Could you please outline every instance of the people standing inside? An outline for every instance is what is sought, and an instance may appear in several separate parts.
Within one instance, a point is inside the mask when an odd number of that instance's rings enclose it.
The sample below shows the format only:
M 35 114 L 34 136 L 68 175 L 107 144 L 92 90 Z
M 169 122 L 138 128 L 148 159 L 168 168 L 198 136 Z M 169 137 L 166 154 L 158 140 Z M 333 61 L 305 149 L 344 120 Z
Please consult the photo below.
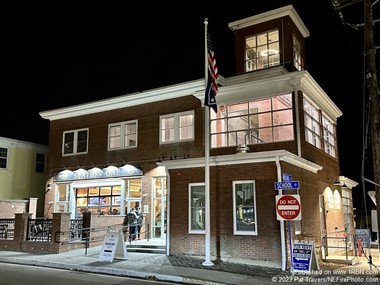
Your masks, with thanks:
M 125 216 L 123 223 L 123 230 L 125 238 L 128 235 L 126 234 L 129 230 L 129 236 L 128 234 L 129 240 L 130 241 L 134 241 L 136 238 L 137 223 L 137 219 L 138 217 L 134 208 L 131 208 L 130 212 Z
M 140 235 L 143 222 L 143 218 L 144 216 L 142 212 L 140 207 L 138 207 L 136 208 L 137 212 L 137 217 L 138 215 L 137 222 L 137 239 L 140 240 Z

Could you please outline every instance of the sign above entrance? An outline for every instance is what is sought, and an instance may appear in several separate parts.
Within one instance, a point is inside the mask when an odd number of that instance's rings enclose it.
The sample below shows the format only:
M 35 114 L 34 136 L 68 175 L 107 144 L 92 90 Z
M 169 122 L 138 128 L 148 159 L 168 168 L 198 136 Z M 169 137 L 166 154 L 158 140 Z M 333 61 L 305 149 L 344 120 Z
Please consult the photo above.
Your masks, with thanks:
M 57 182 L 71 181 L 75 180 L 92 179 L 106 178 L 115 177 L 120 177 L 139 176 L 143 175 L 143 171 L 140 169 L 134 166 L 127 164 L 121 167 L 109 166 L 105 168 L 101 169 L 96 167 L 86 170 L 81 168 L 74 171 L 68 170 L 64 170 L 60 172 L 54 177 L 54 181 Z

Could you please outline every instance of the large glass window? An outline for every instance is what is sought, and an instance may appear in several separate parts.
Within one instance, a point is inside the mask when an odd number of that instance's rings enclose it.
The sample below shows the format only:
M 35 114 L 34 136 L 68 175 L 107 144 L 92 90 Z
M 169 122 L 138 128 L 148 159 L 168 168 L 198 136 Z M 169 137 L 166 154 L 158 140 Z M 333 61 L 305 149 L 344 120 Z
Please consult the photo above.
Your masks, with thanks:
M 305 132 L 305 140 L 309 143 L 322 150 L 326 153 L 336 158 L 336 145 L 336 128 L 334 123 L 324 114 L 315 106 L 309 101 L 304 97 L 304 110 Z
M 282 95 L 268 98 L 218 106 L 218 113 L 210 112 L 210 121 L 211 147 L 237 146 L 243 144 L 249 144 L 266 143 L 279 141 L 294 140 L 293 112 L 292 103 L 292 94 Z
M 88 129 L 82 129 L 80 130 L 70 131 L 64 132 L 63 137 L 63 149 L 62 151 L 63 155 L 82 154 L 87 153 L 88 141 Z
M 137 121 L 129 121 L 127 122 L 117 123 L 109 125 L 109 130 L 108 139 L 109 137 L 108 145 L 108 149 L 111 150 L 124 148 L 137 147 Z
M 6 169 L 7 168 L 8 154 L 8 149 L 6 148 L 0 147 L 0 168 Z
M 194 140 L 194 114 L 192 110 L 191 112 L 187 112 L 167 115 L 160 117 L 160 143 L 169 143 L 183 141 Z
M 205 233 L 205 187 L 204 183 L 194 183 L 189 185 L 189 233 Z
M 275 30 L 247 37 L 245 41 L 246 50 L 245 51 L 245 71 L 251 71 L 260 69 L 264 69 L 270 67 L 280 65 L 279 44 L 279 34 L 278 30 Z
M 121 194 L 121 188 L 120 184 L 115 186 L 106 186 L 96 187 L 80 188 L 76 189 L 76 204 L 77 212 L 79 213 L 81 208 L 85 207 L 92 212 L 101 215 L 120 214 Z
M 233 181 L 233 210 L 234 232 L 235 235 L 257 235 L 257 223 L 256 208 L 255 185 L 255 181 Z

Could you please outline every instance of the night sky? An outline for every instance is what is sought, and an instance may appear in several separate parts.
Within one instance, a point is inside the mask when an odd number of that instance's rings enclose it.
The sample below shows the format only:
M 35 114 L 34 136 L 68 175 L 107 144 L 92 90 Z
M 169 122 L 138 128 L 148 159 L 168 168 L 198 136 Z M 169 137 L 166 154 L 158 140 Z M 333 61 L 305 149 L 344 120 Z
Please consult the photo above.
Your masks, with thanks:
M 363 141 L 364 56 L 364 28 L 354 29 L 346 24 L 364 24 L 363 2 L 342 8 L 343 22 L 329 0 L 298 0 L 294 1 L 268 0 L 243 1 L 238 0 L 225 5 L 219 4 L 180 4 L 181 8 L 161 5 L 155 7 L 148 3 L 128 5 L 124 3 L 107 2 L 88 5 L 81 4 L 48 6 L 37 3 L 17 5 L 8 4 L 1 17 L 2 39 L 1 65 L 3 77 L 1 104 L 2 123 L 0 129 L 0 136 L 20 140 L 44 144 L 48 144 L 49 122 L 39 117 L 39 112 L 122 95 L 203 78 L 204 74 L 204 17 L 209 19 L 208 27 L 213 42 L 219 74 L 225 77 L 234 75 L 234 40 L 232 31 L 228 27 L 228 23 L 287 5 L 292 4 L 310 32 L 310 36 L 306 40 L 306 69 L 344 114 L 337 121 L 339 154 L 342 175 L 360 183 L 353 191 L 361 193 L 361 172 Z M 379 9 L 373 10 L 375 19 L 380 17 Z M 375 44 L 380 45 L 378 32 L 375 36 Z M 367 166 L 373 158 L 366 153 Z

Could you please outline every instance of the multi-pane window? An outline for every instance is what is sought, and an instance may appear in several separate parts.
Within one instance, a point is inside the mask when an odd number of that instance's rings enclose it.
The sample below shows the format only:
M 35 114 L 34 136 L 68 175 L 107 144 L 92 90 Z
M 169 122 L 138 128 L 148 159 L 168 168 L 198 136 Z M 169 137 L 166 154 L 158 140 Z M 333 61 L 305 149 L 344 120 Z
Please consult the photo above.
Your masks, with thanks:
M 7 168 L 8 154 L 8 149 L 6 148 L 0 147 L 0 168 L 6 169 Z
M 280 65 L 279 44 L 279 34 L 278 30 L 275 30 L 247 37 L 245 41 L 245 48 L 246 46 L 245 55 L 245 71 L 251 71 Z
M 190 112 L 179 113 L 162 116 L 160 118 L 160 143 L 169 143 L 183 141 L 194 140 L 194 115 L 193 111 Z
M 45 173 L 46 159 L 46 155 L 42 153 L 36 153 L 36 160 L 35 171 L 39 173 Z
M 109 125 L 108 146 L 109 150 L 125 148 L 136 147 L 137 145 L 137 121 L 129 121 L 127 122 L 122 122 Z
M 336 158 L 337 149 L 336 151 L 336 128 L 334 123 L 314 105 L 306 99 L 304 97 L 304 104 L 305 136 L 306 141 L 320 149 L 323 149 L 324 152 Z
M 205 187 L 204 183 L 194 183 L 189 185 L 189 233 L 205 233 Z
M 80 209 L 85 207 L 90 211 L 97 214 L 102 215 L 109 215 L 120 214 L 121 196 L 121 188 L 120 184 L 115 186 L 106 186 L 96 187 L 80 188 L 76 189 L 76 204 L 77 212 L 80 212 Z
M 344 221 L 346 232 L 349 233 L 353 231 L 353 209 L 352 194 L 351 189 L 350 189 L 346 187 L 342 187 L 342 204 L 344 215 Z M 349 236 L 348 234 L 349 238 L 351 238 L 350 234 Z
M 318 109 L 308 101 L 304 98 L 304 103 L 305 125 L 305 139 L 306 141 L 320 149 L 321 149 L 321 131 L 319 122 L 320 120 L 320 114 Z
M 57 212 L 69 212 L 70 198 L 70 185 L 68 184 L 59 184 L 57 185 L 56 198 L 55 208 L 54 211 Z M 80 213 L 78 210 L 77 212 L 77 216 L 78 218 Z
M 82 130 L 77 130 L 64 132 L 63 137 L 63 155 L 80 154 L 82 154 L 87 153 L 88 141 L 88 129 L 80 129 Z
M 215 148 L 217 147 L 236 146 L 244 144 L 250 144 L 265 143 L 290 140 L 294 140 L 294 132 L 292 98 L 292 94 L 288 94 L 274 97 L 218 106 L 218 113 L 210 112 L 210 121 L 211 147 Z
M 322 115 L 323 134 L 324 150 L 326 153 L 334 157 L 336 157 L 336 146 L 335 144 L 336 140 L 335 135 L 334 124 L 324 115 Z
M 256 208 L 255 185 L 255 181 L 233 181 L 233 210 L 234 232 L 235 235 L 257 235 L 257 221 Z
M 297 38 L 293 35 L 293 63 L 295 67 L 297 70 L 301 70 L 303 69 L 301 53 L 301 47 L 300 43 Z

